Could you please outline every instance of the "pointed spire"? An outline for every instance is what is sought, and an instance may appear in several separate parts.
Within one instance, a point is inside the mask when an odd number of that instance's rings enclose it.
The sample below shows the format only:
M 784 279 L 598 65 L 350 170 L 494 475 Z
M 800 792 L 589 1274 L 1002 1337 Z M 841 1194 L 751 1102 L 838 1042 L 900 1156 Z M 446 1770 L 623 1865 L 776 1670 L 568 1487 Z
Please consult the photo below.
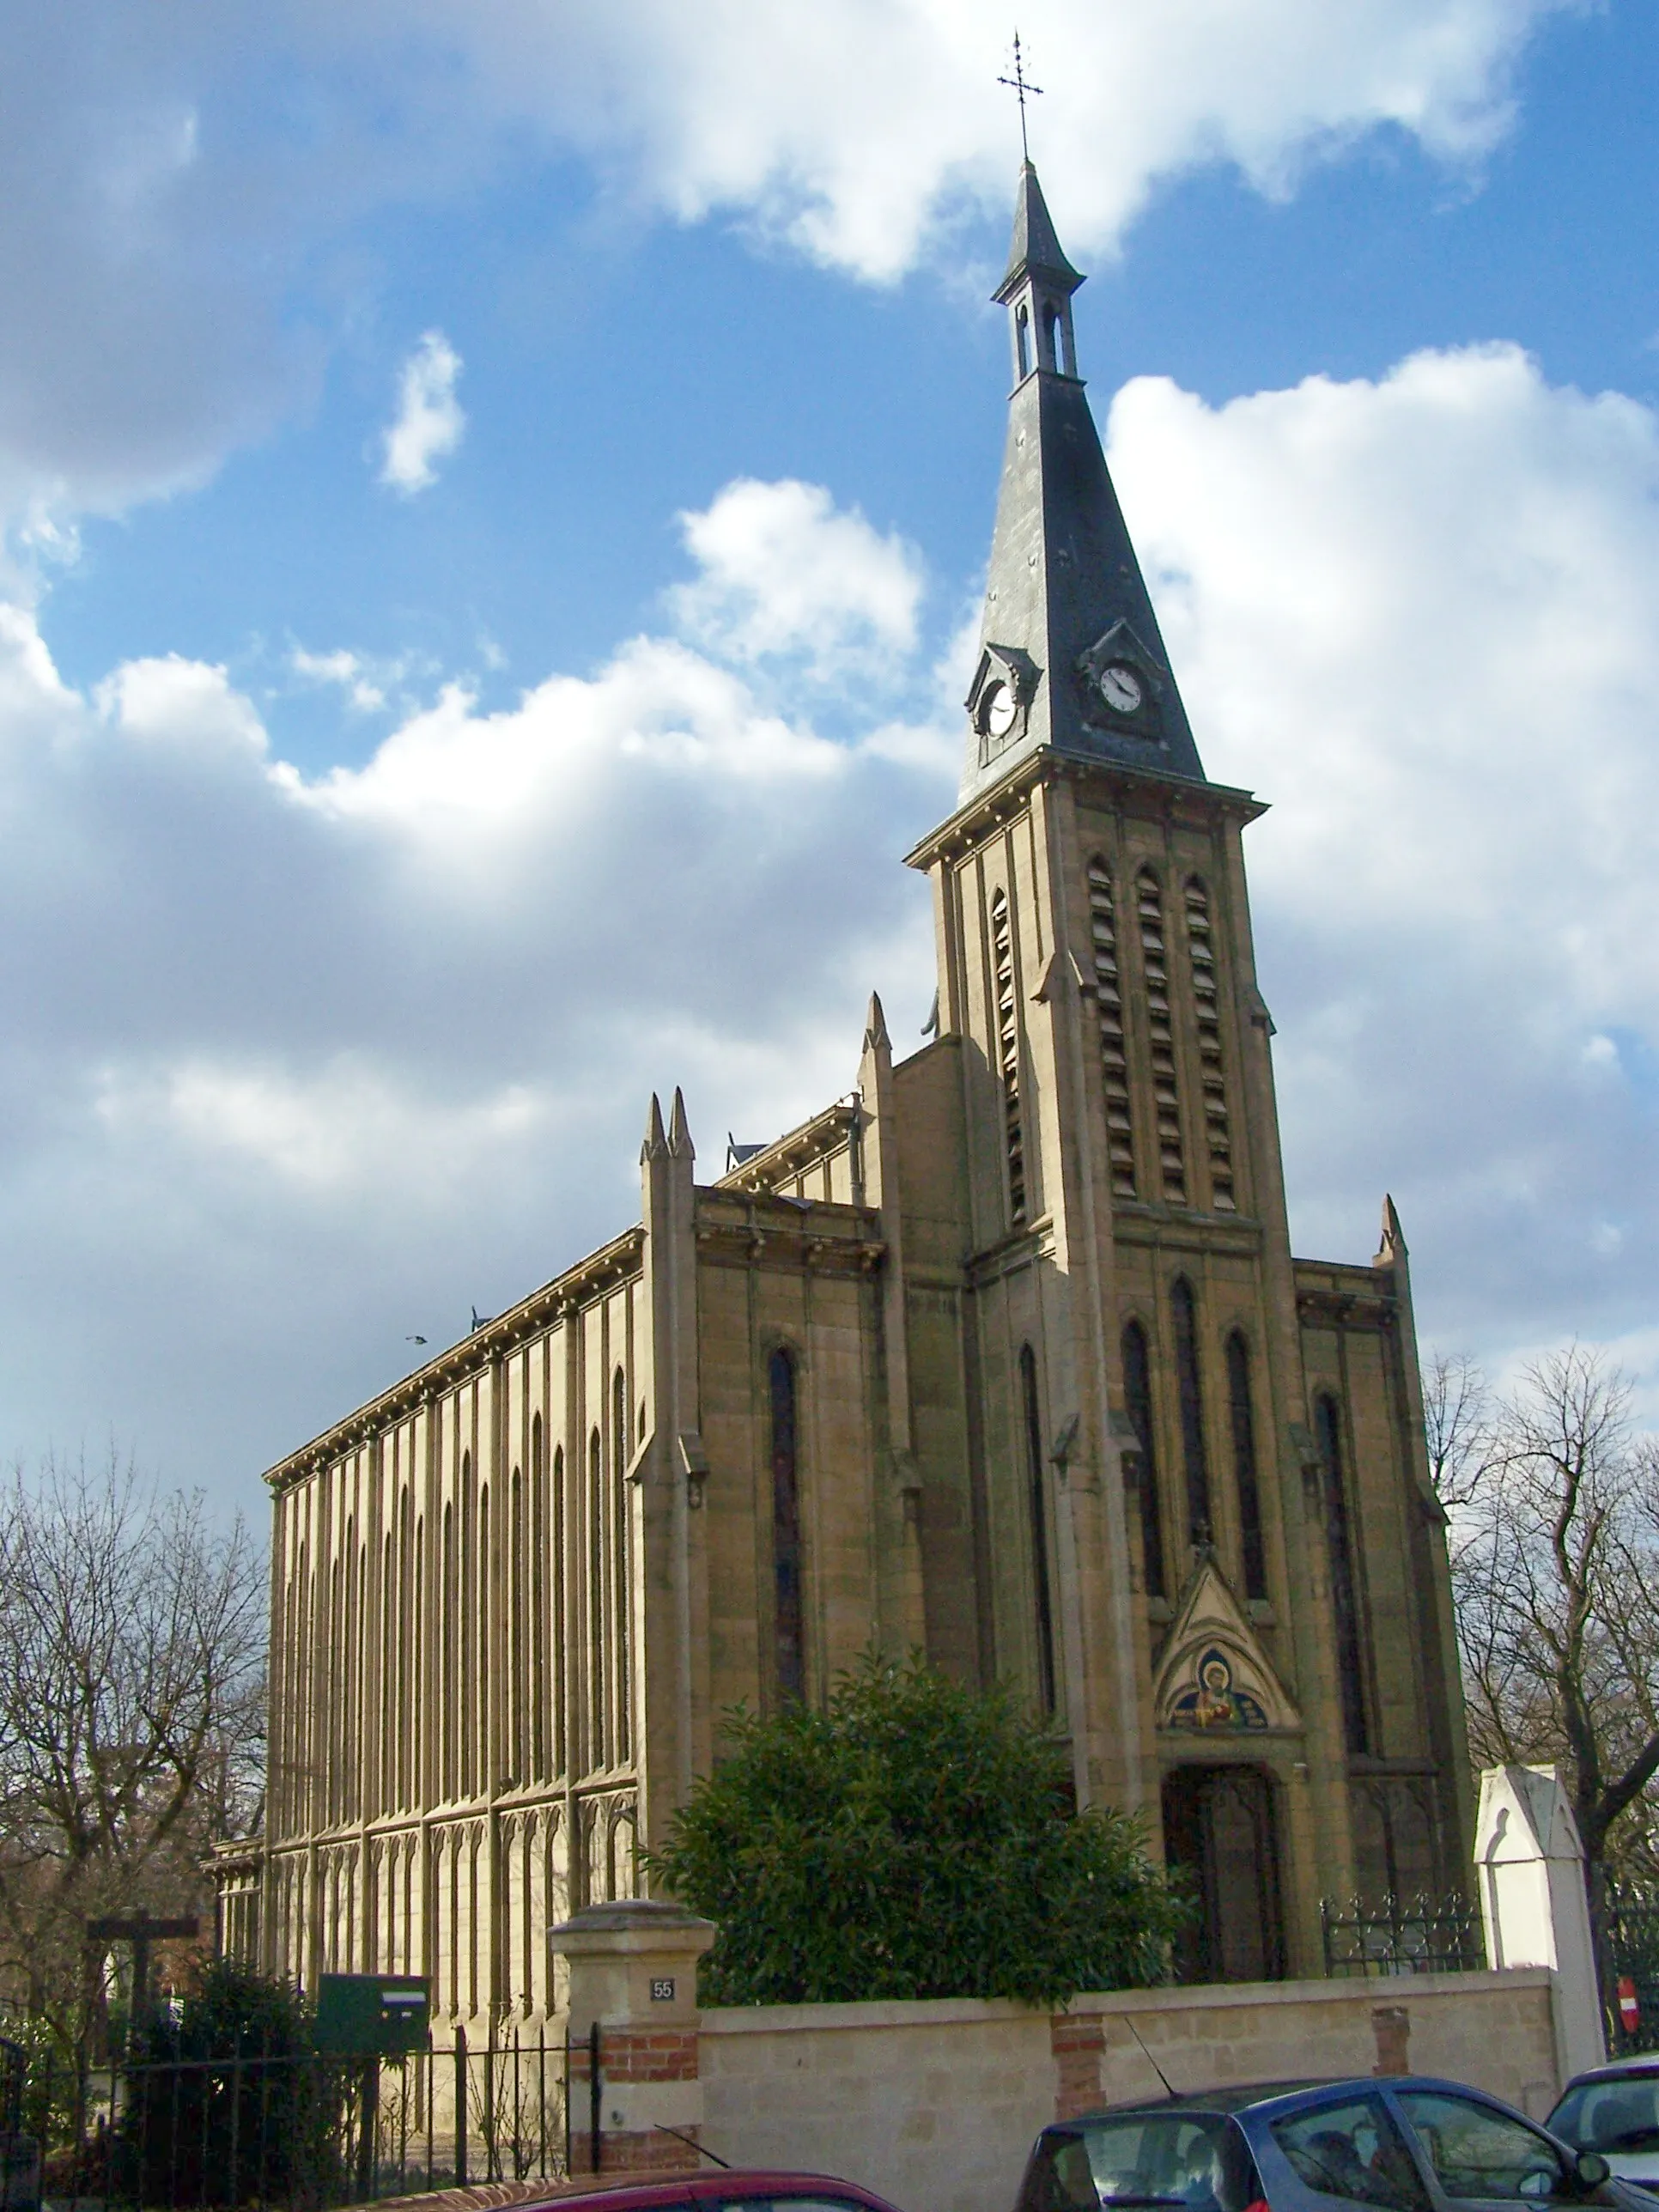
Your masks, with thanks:
M 1394 1265 L 1408 1259 L 1408 1250 L 1398 1214 L 1391 1195 L 1385 1194 L 1382 1206 L 1380 1245 L 1373 1264 L 1378 1267 Z
M 678 1085 L 674 1093 L 667 1146 L 668 1153 L 675 1158 L 690 1161 L 695 1159 L 696 1155 L 687 1121 L 682 1091 Z
M 1010 267 L 995 296 L 1010 310 L 1014 380 L 978 660 L 966 703 L 970 726 L 961 796 L 965 801 L 1040 747 L 1194 782 L 1206 780 L 1140 568 L 1116 498 L 1077 367 L 1071 298 L 1083 280 L 1066 258 L 1030 161 L 1020 170 Z
M 1048 210 L 1034 165 L 1027 158 L 1021 167 L 1009 259 L 1001 284 L 994 297 L 1005 304 L 1029 274 L 1042 274 L 1068 295 L 1085 281 L 1065 257 Z
M 867 1012 L 865 1041 L 866 1049 L 891 1050 L 890 1041 L 879 996 L 872 991 Z
M 659 1096 L 653 1092 L 647 1123 L 641 1155 L 641 1164 L 645 1165 L 667 1156 L 667 1147 Z

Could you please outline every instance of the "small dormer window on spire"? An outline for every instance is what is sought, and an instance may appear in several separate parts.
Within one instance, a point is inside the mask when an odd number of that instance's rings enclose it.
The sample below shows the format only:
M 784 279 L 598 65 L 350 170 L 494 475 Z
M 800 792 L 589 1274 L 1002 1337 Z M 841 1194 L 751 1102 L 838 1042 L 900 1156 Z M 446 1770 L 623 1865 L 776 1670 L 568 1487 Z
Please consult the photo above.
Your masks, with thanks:
M 1015 320 L 1016 365 L 1018 380 L 1022 381 L 1030 372 L 1030 337 L 1029 308 L 1023 301 L 1016 311 Z

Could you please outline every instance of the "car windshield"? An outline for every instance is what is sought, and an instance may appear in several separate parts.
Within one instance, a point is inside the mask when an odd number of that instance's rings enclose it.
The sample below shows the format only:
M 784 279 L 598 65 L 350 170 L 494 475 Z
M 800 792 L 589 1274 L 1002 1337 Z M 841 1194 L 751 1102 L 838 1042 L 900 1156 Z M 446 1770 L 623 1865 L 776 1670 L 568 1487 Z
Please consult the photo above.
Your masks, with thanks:
M 1021 2212 L 1096 2212 L 1097 2207 L 1184 2207 L 1197 2212 L 1243 2212 L 1256 2194 L 1253 2166 L 1243 2137 L 1224 2116 L 1209 2112 L 1162 2112 L 1079 2121 L 1048 2130 L 1040 2139 L 1022 2196 Z
M 1578 2148 L 1607 2154 L 1659 2148 L 1659 2074 L 1604 2077 L 1571 2087 L 1547 2123 L 1553 2133 Z

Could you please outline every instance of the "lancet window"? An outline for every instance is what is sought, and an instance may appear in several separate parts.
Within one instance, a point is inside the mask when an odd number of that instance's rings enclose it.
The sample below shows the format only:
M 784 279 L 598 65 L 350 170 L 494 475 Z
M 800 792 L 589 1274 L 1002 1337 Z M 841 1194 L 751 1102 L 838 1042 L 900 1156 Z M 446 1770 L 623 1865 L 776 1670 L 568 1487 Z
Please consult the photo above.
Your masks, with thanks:
M 1089 863 L 1088 882 L 1094 973 L 1106 1115 L 1109 1165 L 1114 1194 L 1133 1200 L 1137 1195 L 1133 1121 L 1112 878 L 1103 860 L 1097 856 Z
M 1367 1754 L 1370 1748 L 1364 1674 L 1363 1648 L 1358 1595 L 1355 1576 L 1340 1409 L 1334 1398 L 1322 1394 L 1314 1401 L 1314 1429 L 1322 1466 L 1336 1656 L 1343 1715 L 1346 1747 L 1351 1753 Z
M 1180 1419 L 1188 1499 L 1189 1539 L 1194 1545 L 1208 1544 L 1212 1536 L 1212 1519 L 1203 1421 L 1196 1306 L 1191 1285 L 1183 1279 L 1177 1279 L 1171 1291 Z
M 1027 1457 L 1039 1694 L 1043 1711 L 1054 1713 L 1056 1704 L 1056 1675 L 1052 1597 L 1048 1560 L 1047 1504 L 1043 1484 L 1041 1418 L 1035 1355 L 1028 1344 L 1019 1354 L 1023 1419 Z
M 605 1686 L 606 1631 L 604 1467 L 602 1437 L 597 1426 L 591 1431 L 589 1444 L 587 1519 L 588 1559 L 588 1617 L 589 1766 L 597 1767 L 608 1764 Z
M 1146 984 L 1153 1100 L 1162 1198 L 1168 1203 L 1182 1206 L 1188 1203 L 1187 1179 L 1182 1134 L 1178 1079 L 1171 1012 L 1168 944 L 1162 891 L 1156 875 L 1149 868 L 1141 870 L 1137 880 L 1137 903 Z
M 618 1366 L 613 1377 L 612 1423 L 613 1482 L 612 1486 L 615 1603 L 614 1666 L 615 1686 L 615 1756 L 622 1763 L 631 1758 L 631 1503 L 627 1473 L 629 1456 L 629 1423 L 624 1371 Z
M 568 1772 L 566 1652 L 569 1603 L 567 1593 L 567 1540 L 568 1513 L 565 1454 L 562 1444 L 555 1448 L 551 1474 L 551 1523 L 550 1542 L 552 1590 L 550 1646 L 554 1686 L 552 1716 L 554 1775 L 558 1776 Z
M 991 913 L 999 1069 L 1003 1097 L 1004 1131 L 1008 1176 L 1011 1219 L 1016 1227 L 1026 1220 L 1027 1202 L 1019 1069 L 1019 1033 L 1008 903 L 1006 893 L 1000 890 L 993 896 Z
M 1122 1351 L 1126 1410 L 1137 1439 L 1139 1461 L 1139 1500 L 1145 1589 L 1149 1595 L 1164 1596 L 1166 1591 L 1160 1496 L 1155 1443 L 1147 1334 L 1139 1322 L 1130 1322 L 1123 1331 Z
M 802 1552 L 799 1505 L 796 1371 L 793 1358 L 786 1348 L 777 1347 L 769 1360 L 775 1596 L 774 1635 L 777 1691 L 781 1700 L 799 1700 L 805 1694 Z
M 1208 893 L 1202 881 L 1194 876 L 1188 880 L 1185 893 L 1188 941 L 1212 1205 L 1215 1211 L 1235 1212 L 1237 1201 L 1221 1030 L 1216 964 Z
M 1226 1361 L 1243 1582 L 1248 1598 L 1263 1600 L 1267 1595 L 1248 1346 L 1242 1333 L 1235 1329 L 1227 1339 Z

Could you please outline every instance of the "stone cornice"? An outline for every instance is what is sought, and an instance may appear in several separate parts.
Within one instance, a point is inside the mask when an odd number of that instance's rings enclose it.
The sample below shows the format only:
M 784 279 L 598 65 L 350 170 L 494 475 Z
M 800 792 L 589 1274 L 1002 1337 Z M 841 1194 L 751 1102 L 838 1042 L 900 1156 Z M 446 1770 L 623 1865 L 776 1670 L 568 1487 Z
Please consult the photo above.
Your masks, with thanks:
M 374 1438 L 397 1420 L 441 1397 L 460 1382 L 486 1370 L 494 1361 L 641 1272 L 644 1242 L 643 1228 L 635 1224 L 400 1381 L 267 1471 L 263 1480 L 279 1492 Z
M 1194 782 L 1109 762 L 1083 759 L 1047 746 L 1019 760 L 999 783 L 974 798 L 905 855 L 905 865 L 925 871 L 939 860 L 951 860 L 977 846 L 988 833 L 1024 810 L 1034 789 L 1064 781 L 1076 785 L 1081 796 L 1095 798 L 1110 807 L 1205 823 L 1219 815 L 1247 823 L 1259 817 L 1267 808 L 1249 792 L 1234 787 Z
M 887 1248 L 878 1234 L 878 1217 L 873 1209 L 823 1200 L 799 1200 L 773 1194 L 741 1193 L 723 1185 L 699 1189 L 696 1232 L 700 1261 L 727 1267 L 779 1268 L 787 1272 L 855 1276 L 871 1273 L 884 1259 Z
M 859 1129 L 860 1109 L 855 1100 L 843 1097 L 781 1137 L 718 1180 L 712 1189 L 761 1194 L 770 1193 L 781 1181 L 791 1180 L 805 1173 L 855 1139 Z

